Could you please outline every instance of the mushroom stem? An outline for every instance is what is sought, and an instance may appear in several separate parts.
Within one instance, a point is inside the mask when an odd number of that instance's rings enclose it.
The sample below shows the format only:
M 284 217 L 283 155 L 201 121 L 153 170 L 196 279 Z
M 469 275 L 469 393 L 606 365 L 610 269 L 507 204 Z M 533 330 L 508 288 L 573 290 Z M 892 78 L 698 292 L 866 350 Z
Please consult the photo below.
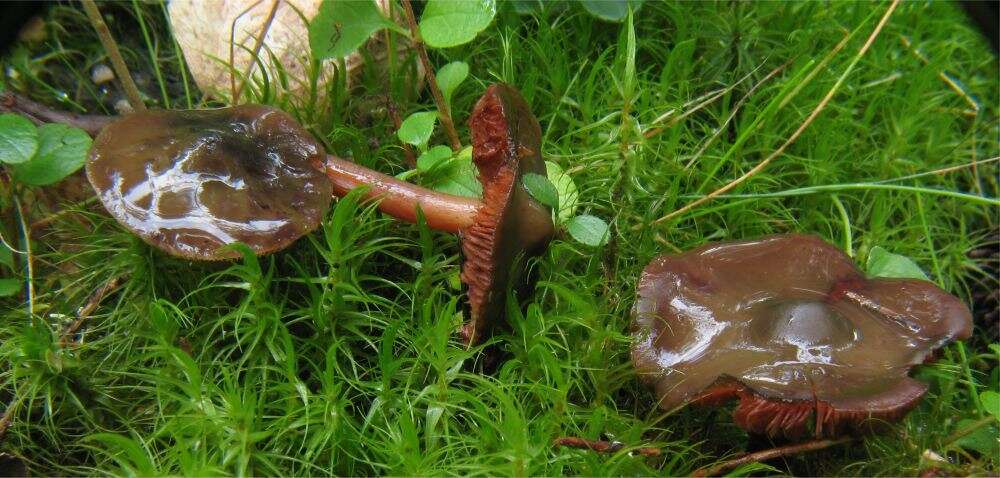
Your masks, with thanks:
M 429 227 L 438 230 L 455 233 L 462 231 L 471 225 L 478 210 L 482 207 L 482 202 L 476 199 L 442 193 L 418 186 L 372 170 L 335 156 L 328 154 L 326 164 L 326 173 L 332 183 L 335 196 L 343 196 L 353 189 L 364 186 L 369 188 L 365 198 L 379 199 L 379 209 L 384 212 L 401 220 L 413 223 L 417 223 L 417 209 L 421 210 Z

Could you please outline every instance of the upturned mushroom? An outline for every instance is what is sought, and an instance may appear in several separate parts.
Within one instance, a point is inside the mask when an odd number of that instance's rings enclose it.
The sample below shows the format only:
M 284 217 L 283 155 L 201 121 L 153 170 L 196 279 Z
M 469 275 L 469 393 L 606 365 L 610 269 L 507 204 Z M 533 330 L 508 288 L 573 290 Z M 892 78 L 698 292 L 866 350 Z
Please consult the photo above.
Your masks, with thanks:
M 866 278 L 847 255 L 816 237 L 803 235 L 775 235 L 752 241 L 712 243 L 681 254 L 656 257 L 645 269 L 639 283 L 634 318 L 632 359 L 641 376 L 653 384 L 661 407 L 670 410 L 687 403 L 712 406 L 739 399 L 734 415 L 735 424 L 748 431 L 777 438 L 828 437 L 871 430 L 874 424 L 900 419 L 920 401 L 928 386 L 908 376 L 911 368 L 933 358 L 934 350 L 956 339 L 968 338 L 971 331 L 971 315 L 965 304 L 926 280 Z
M 86 165 L 87 175 L 109 213 L 150 244 L 173 255 L 204 261 L 234 258 L 238 253 L 223 246 L 242 241 L 259 255 L 277 251 L 317 227 L 327 210 L 330 194 L 341 196 L 358 187 L 367 187 L 366 197 L 377 201 L 381 211 L 408 222 L 416 222 L 420 210 L 430 228 L 459 234 L 465 259 L 461 276 L 468 289 L 471 319 L 460 331 L 465 343 L 476 343 L 490 324 L 502 316 L 513 265 L 521 258 L 542 252 L 554 234 L 551 209 L 534 199 L 523 186 L 524 173 L 545 174 L 540 126 L 519 92 L 506 84 L 491 85 L 476 104 L 469 121 L 472 137 L 473 157 L 483 188 L 482 200 L 437 192 L 373 171 L 323 151 L 323 147 L 288 114 L 267 106 L 247 105 L 211 110 L 137 112 L 112 121 L 91 117 L 82 118 L 87 126 L 101 125 Z M 20 100 L 16 110 L 34 110 L 33 118 L 71 120 Z M 20 99 L 8 96 L 8 108 Z

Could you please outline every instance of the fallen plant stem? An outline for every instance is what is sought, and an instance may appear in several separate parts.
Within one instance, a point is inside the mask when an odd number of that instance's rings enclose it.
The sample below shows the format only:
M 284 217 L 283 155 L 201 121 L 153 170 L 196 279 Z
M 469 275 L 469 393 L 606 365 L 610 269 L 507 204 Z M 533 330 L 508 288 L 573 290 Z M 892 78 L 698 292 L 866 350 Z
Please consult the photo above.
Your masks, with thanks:
M 817 451 L 837 445 L 854 441 L 855 437 L 844 437 L 846 438 L 816 440 L 773 448 L 743 455 L 713 466 L 697 470 L 691 475 L 697 477 L 716 476 L 724 472 L 746 464 L 764 461 L 810 451 Z
M 82 0 L 84 9 L 99 37 L 101 42 L 109 57 L 116 74 L 119 78 L 133 110 L 141 112 L 146 110 L 145 106 L 138 88 L 134 82 L 116 42 L 112 36 L 94 0 Z
M 232 103 L 234 105 L 238 104 L 246 83 L 252 73 L 257 62 L 253 60 L 257 58 L 264 43 L 266 37 L 276 16 L 277 10 L 282 0 L 274 0 L 270 9 L 267 17 L 255 41 L 253 51 L 253 55 L 244 72 L 239 85 L 234 92 Z
M 10 91 L 0 93 L 0 112 L 7 112 L 19 114 L 26 117 L 38 126 L 47 123 L 60 123 L 70 125 L 82 129 L 92 136 L 96 136 L 104 126 L 111 121 L 114 117 L 97 115 L 79 114 L 57 110 L 31 100 L 17 93 Z
M 560 437 L 553 440 L 553 446 L 558 447 L 564 447 L 590 450 L 599 453 L 614 453 L 626 448 L 623 443 L 615 441 L 589 440 L 578 437 Z M 655 447 L 641 447 L 632 451 L 633 454 L 649 457 L 658 456 L 662 454 L 662 450 Z
M 64 347 L 73 342 L 73 336 L 77 333 L 84 323 L 98 307 L 106 296 L 120 287 L 124 276 L 117 276 L 110 279 L 90 296 L 85 304 L 78 309 L 75 320 L 65 328 L 60 337 L 60 345 Z
M 866 41 L 841 75 L 823 98 L 801 125 L 780 147 L 747 172 L 720 188 L 654 221 L 653 224 L 658 224 L 670 220 L 727 192 L 763 170 L 775 159 L 783 154 L 786 148 L 794 143 L 798 138 L 824 109 L 839 89 L 856 65 L 871 46 L 899 4 L 900 0 L 893 1 Z
M 22 253 L 25 265 L 27 286 L 27 307 L 29 318 L 34 321 L 34 272 L 33 268 L 31 244 L 30 229 L 27 224 L 22 206 L 17 194 L 12 195 L 18 217 L 19 224 L 22 237 L 24 251 Z
M 411 34 L 412 40 L 428 79 L 428 83 L 437 106 L 442 125 L 449 139 L 453 151 L 458 152 L 461 148 L 461 143 L 453 122 L 450 111 L 436 80 L 436 76 L 428 56 L 425 45 L 420 34 L 410 0 L 402 0 L 403 9 Z

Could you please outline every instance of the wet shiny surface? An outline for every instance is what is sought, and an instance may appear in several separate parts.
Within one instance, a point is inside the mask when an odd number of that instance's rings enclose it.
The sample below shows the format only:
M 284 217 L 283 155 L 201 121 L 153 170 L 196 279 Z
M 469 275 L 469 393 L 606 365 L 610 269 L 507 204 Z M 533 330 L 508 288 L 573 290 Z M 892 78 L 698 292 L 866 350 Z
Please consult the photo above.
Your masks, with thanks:
M 331 187 L 324 173 L 322 147 L 287 114 L 273 108 L 256 105 L 243 105 L 226 109 L 187 111 L 154 111 L 132 114 L 111 124 L 95 139 L 87 165 L 87 175 L 109 213 L 148 242 L 172 254 L 194 259 L 224 259 L 238 256 L 234 251 L 219 252 L 219 247 L 241 241 L 259 254 L 280 250 L 318 225 L 331 201 Z
M 967 308 L 959 300 L 926 281 L 891 279 L 867 280 L 844 253 L 814 236 L 784 235 L 754 241 L 711 244 L 684 254 L 655 258 L 645 270 L 639 284 L 639 295 L 634 309 L 636 326 L 633 358 L 640 372 L 655 385 L 663 407 L 669 409 L 685 403 L 723 377 L 732 377 L 766 396 L 783 399 L 824 400 L 833 406 L 864 407 L 864 397 L 905 385 L 910 367 L 923 362 L 934 349 L 955 338 L 968 336 L 972 323 Z

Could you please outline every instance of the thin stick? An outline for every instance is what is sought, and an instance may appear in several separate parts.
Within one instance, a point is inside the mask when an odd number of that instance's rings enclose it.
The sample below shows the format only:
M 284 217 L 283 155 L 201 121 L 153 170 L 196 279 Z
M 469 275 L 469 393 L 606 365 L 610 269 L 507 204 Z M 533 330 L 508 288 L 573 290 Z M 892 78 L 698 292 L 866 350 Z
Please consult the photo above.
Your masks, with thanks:
M 589 440 L 578 437 L 561 437 L 553 440 L 553 446 L 558 447 L 565 447 L 590 450 L 599 453 L 615 453 L 625 448 L 623 443 L 615 441 Z M 635 454 L 648 457 L 658 456 L 662 454 L 662 450 L 654 447 L 641 447 L 631 452 Z
M 108 54 L 114 69 L 122 84 L 124 90 L 134 111 L 142 112 L 146 110 L 139 90 L 132 78 L 123 57 L 102 16 L 94 0 L 82 0 L 83 7 L 98 35 L 103 46 Z
M 253 50 L 253 54 L 245 70 L 238 87 L 235 91 L 232 102 L 234 105 L 238 104 L 246 83 L 252 73 L 257 62 L 254 60 L 259 54 L 267 34 L 275 18 L 277 10 L 282 0 L 275 0 L 261 29 L 255 42 Z
M 815 451 L 856 440 L 854 437 L 845 437 L 847 438 L 817 440 L 774 448 L 744 455 L 711 467 L 696 470 L 692 475 L 696 477 L 717 476 L 724 472 L 746 464 L 769 460 L 781 457 L 788 456 L 804 452 Z
M 60 338 L 60 345 L 66 346 L 73 342 L 73 337 L 107 295 L 117 289 L 121 284 L 123 276 L 117 276 L 112 278 L 94 292 L 83 306 L 78 309 L 75 320 L 65 328 Z
M 686 205 L 681 208 L 654 221 L 654 225 L 674 218 L 720 195 L 724 194 L 738 185 L 765 169 L 770 162 L 782 155 L 787 147 L 792 144 L 826 107 L 861 58 L 868 50 L 875 40 L 900 2 L 900 0 L 893 1 L 861 49 L 825 96 L 801 125 L 780 147 L 749 171 L 722 187 L 705 196 Z
M 428 57 L 425 45 L 420 34 L 410 0 L 402 0 L 403 8 L 410 31 L 413 42 L 428 79 L 430 88 L 439 112 L 440 119 L 451 144 L 452 150 L 458 152 L 461 148 L 461 143 L 453 122 L 450 111 L 439 88 L 433 68 Z
M 11 91 L 0 93 L 0 112 L 10 112 L 20 114 L 26 117 L 37 125 L 48 123 L 62 123 L 82 129 L 92 136 L 96 136 L 104 126 L 111 122 L 115 118 L 111 116 L 80 114 L 56 110 L 31 100 L 21 95 Z

